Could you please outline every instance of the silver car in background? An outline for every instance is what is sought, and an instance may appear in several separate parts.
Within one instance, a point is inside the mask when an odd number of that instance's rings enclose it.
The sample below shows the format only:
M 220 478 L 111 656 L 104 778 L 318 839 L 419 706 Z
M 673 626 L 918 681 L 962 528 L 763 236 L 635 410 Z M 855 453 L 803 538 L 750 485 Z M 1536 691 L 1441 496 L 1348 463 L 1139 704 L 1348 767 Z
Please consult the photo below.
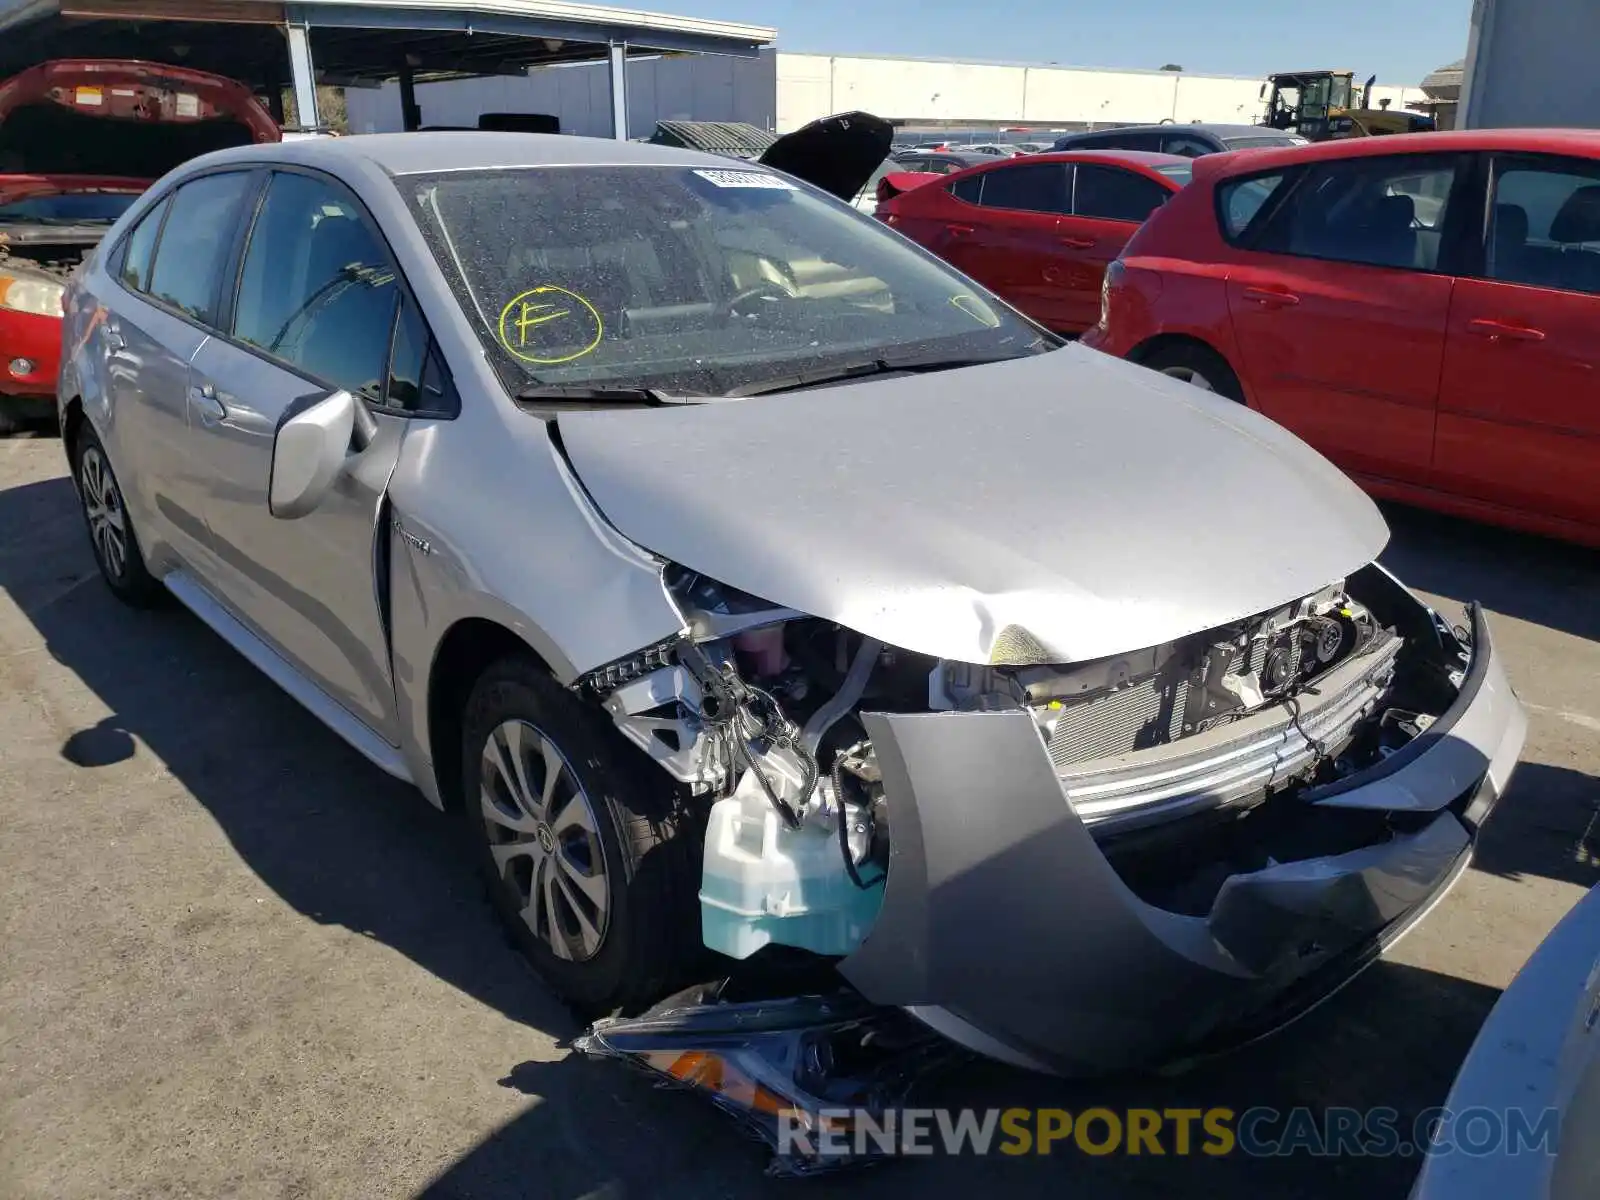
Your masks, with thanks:
M 993 1058 L 1066 1074 L 1111 1070 L 1276 1020 L 1327 994 L 1403 931 L 1457 878 L 1520 753 L 1526 722 L 1476 607 L 1463 625 L 1440 618 L 1374 562 L 1389 534 L 1375 506 L 1325 459 L 1251 410 L 1051 337 L 981 288 L 840 200 L 860 186 L 832 166 L 831 194 L 765 166 L 669 148 L 576 138 L 473 132 L 314 139 L 210 154 L 165 177 L 120 221 L 69 290 L 60 398 L 65 446 L 105 582 L 132 604 L 171 594 L 378 766 L 467 822 L 499 909 L 550 986 L 586 1012 L 647 1009 L 683 983 L 752 971 L 822 980 Z

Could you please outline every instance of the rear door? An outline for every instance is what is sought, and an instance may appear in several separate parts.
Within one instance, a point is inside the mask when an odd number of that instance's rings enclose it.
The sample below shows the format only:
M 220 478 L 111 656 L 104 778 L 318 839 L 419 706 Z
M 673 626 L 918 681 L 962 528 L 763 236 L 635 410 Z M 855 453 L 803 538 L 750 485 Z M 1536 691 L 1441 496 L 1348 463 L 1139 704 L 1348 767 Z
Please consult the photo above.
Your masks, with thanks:
M 389 533 L 382 525 L 385 492 L 410 418 L 444 410 L 443 370 L 423 322 L 375 225 L 354 196 L 326 175 L 280 169 L 272 174 L 242 256 L 235 298 L 224 318 L 227 332 L 207 342 L 193 362 L 191 390 L 199 467 L 207 476 L 206 517 L 219 565 L 218 588 L 228 606 L 306 676 L 373 730 L 394 744 L 393 696 L 381 584 Z M 379 432 L 316 511 L 293 521 L 273 518 L 267 502 L 275 430 L 295 402 L 343 388 L 363 399 L 376 417 Z M 432 362 L 432 393 L 424 376 L 424 362 Z
M 125 486 L 134 489 L 135 514 L 145 514 L 176 554 L 201 571 L 208 569 L 209 543 L 203 515 L 205 485 L 195 459 L 188 404 L 189 366 L 216 322 L 224 268 L 233 248 L 240 213 L 259 178 L 247 169 L 206 174 L 183 183 L 144 216 L 114 251 L 109 264 L 121 291 L 108 299 L 102 334 L 107 351 L 104 386 L 113 409 L 114 464 Z
M 1061 274 L 1063 329 L 1083 331 L 1099 321 L 1101 287 L 1107 266 L 1118 257 L 1140 224 L 1169 198 L 1172 191 L 1145 175 L 1111 164 L 1081 162 L 1074 164 L 1072 213 L 1060 222 L 1057 235 L 1065 265 Z
M 1261 410 L 1352 472 L 1418 483 L 1430 481 L 1438 391 L 1453 282 L 1448 254 L 1472 216 L 1460 198 L 1471 171 L 1465 155 L 1392 155 L 1318 162 L 1291 179 L 1288 192 L 1245 238 L 1227 282 L 1229 310 L 1250 391 Z M 1256 182 L 1248 177 L 1219 186 L 1219 209 L 1226 229 L 1234 192 L 1244 195 Z
M 1490 218 L 1479 269 L 1457 282 L 1450 310 L 1435 455 L 1442 486 L 1486 502 L 1600 528 L 1600 162 L 1531 155 L 1503 155 L 1492 160 Z
M 960 180 L 953 190 L 955 204 L 929 248 L 1049 328 L 1070 328 L 1073 317 L 1063 286 L 1073 265 L 1060 238 L 1061 221 L 1070 211 L 1071 181 L 1070 164 L 1017 159 Z

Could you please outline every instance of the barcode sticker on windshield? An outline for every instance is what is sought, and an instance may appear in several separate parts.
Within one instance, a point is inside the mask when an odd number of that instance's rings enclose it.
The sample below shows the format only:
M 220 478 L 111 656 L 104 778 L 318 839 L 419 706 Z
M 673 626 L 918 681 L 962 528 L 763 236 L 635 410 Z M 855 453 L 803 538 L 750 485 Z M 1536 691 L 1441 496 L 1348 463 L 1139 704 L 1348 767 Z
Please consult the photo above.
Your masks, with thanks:
M 720 188 L 752 188 L 774 190 L 796 190 L 793 184 L 775 175 L 762 172 L 719 169 L 696 169 L 693 173 Z

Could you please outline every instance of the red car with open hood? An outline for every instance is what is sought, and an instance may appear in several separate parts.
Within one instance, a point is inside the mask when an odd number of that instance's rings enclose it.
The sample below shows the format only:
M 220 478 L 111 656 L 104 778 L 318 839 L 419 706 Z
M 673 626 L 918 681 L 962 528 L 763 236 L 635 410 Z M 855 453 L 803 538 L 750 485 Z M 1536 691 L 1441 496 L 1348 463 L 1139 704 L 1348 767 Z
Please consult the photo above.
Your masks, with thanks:
M 62 60 L 37 65 L 0 83 L 0 433 L 15 427 L 20 420 L 52 414 L 60 348 L 62 283 L 115 220 L 149 184 L 175 166 L 202 153 L 229 146 L 281 140 L 281 130 L 262 103 L 241 83 L 200 71 L 136 61 L 110 60 Z

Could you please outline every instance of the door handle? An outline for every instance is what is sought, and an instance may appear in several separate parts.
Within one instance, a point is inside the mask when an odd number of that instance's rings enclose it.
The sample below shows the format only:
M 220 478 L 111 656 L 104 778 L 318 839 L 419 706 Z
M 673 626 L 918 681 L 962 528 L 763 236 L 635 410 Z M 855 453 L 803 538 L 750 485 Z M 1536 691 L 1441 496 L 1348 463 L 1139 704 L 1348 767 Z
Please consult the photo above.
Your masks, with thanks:
M 1473 319 L 1468 322 L 1467 328 L 1472 333 L 1487 337 L 1492 341 L 1498 341 L 1502 339 L 1536 342 L 1546 339 L 1544 331 L 1529 327 L 1491 319 Z
M 227 416 L 227 410 L 217 396 L 214 386 L 208 383 L 190 389 L 191 402 L 199 414 L 203 423 L 209 426 L 217 423 Z
M 1300 298 L 1296 295 L 1286 291 L 1258 288 L 1246 288 L 1243 292 L 1243 298 L 1268 308 L 1291 307 L 1300 303 Z
M 953 238 L 963 238 L 972 234 L 975 230 L 975 226 L 964 224 L 947 224 L 945 228 L 948 235 Z
M 1087 249 L 1092 248 L 1095 244 L 1095 239 L 1088 239 L 1070 236 L 1064 236 L 1059 239 L 1062 244 L 1070 248 L 1077 249 Z

